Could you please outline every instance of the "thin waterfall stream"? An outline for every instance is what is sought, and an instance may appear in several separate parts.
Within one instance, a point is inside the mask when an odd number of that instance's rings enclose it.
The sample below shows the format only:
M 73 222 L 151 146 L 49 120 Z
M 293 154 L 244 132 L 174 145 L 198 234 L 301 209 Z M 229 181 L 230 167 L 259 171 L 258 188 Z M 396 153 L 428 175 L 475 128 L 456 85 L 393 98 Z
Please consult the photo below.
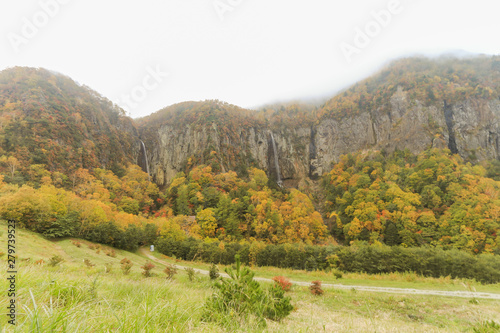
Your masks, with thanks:
M 280 169 L 278 161 L 278 154 L 276 145 L 272 131 L 271 133 L 270 131 L 273 150 L 273 151 L 275 166 L 277 177 L 277 183 L 281 188 L 283 184 L 282 183 Z
M 144 142 L 141 139 L 141 143 L 143 152 L 143 159 L 145 163 L 146 169 L 146 171 L 148 175 L 148 180 L 151 181 L 150 176 L 149 166 L 147 156 L 147 154 Z

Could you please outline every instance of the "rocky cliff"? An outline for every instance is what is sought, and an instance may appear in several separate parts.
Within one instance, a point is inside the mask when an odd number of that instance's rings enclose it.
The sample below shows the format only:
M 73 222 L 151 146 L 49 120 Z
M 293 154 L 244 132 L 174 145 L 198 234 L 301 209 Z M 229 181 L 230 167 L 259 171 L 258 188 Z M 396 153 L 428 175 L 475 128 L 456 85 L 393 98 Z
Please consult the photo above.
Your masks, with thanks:
M 378 74 L 359 83 L 331 99 L 318 109 L 302 111 L 293 108 L 289 110 L 275 108 L 275 112 L 246 110 L 217 101 L 181 103 L 151 116 L 140 124 L 140 134 L 147 147 L 150 169 L 154 180 L 161 185 L 166 184 L 180 171 L 187 171 L 191 163 L 220 164 L 221 171 L 243 170 L 251 165 L 266 170 L 271 178 L 277 179 L 274 152 L 271 140 L 271 132 L 275 140 L 280 173 L 285 186 L 297 186 L 298 181 L 308 178 L 316 178 L 328 172 L 341 155 L 362 150 L 382 150 L 389 151 L 408 149 L 415 154 L 429 148 L 446 148 L 472 162 L 487 159 L 499 159 L 500 115 L 500 61 L 498 57 L 470 59 L 440 59 L 412 58 L 396 61 Z
M 478 99 L 470 99 L 454 104 L 444 102 L 431 106 L 425 106 L 417 100 L 410 100 L 404 90 L 400 88 L 391 98 L 389 112 L 381 112 L 377 110 L 339 119 L 324 119 L 314 125 L 306 127 L 301 126 L 284 128 L 274 128 L 267 126 L 236 129 L 235 135 L 224 135 L 216 123 L 209 123 L 201 127 L 188 124 L 184 126 L 164 125 L 155 129 L 154 133 L 149 133 L 146 143 L 152 177 L 160 185 L 166 184 L 180 171 L 184 171 L 188 160 L 202 155 L 208 148 L 216 153 L 223 171 L 234 168 L 230 165 L 255 161 L 255 166 L 267 170 L 270 177 L 277 179 L 270 133 L 273 133 L 277 148 L 278 160 L 281 177 L 288 184 L 306 177 L 315 178 L 330 170 L 332 162 L 336 162 L 342 154 L 369 149 L 392 151 L 407 148 L 415 154 L 429 148 L 448 148 L 468 160 L 499 159 L 500 153 L 500 100 L 487 101 Z M 237 161 L 226 158 L 235 149 L 244 154 L 234 156 Z

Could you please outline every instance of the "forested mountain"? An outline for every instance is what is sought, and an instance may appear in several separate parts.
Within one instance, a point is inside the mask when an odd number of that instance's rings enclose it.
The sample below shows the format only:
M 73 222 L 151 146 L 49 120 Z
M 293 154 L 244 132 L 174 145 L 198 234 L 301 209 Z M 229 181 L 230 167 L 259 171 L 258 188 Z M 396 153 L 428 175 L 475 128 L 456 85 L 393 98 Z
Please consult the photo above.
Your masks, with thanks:
M 0 184 L 0 211 L 3 216 L 18 219 L 34 230 L 52 236 L 77 235 L 99 241 L 134 244 L 161 236 L 180 242 L 189 237 L 208 242 L 246 243 L 279 245 L 284 243 L 323 244 L 362 242 L 409 246 L 426 245 L 464 250 L 472 253 L 499 252 L 500 134 L 500 59 L 496 57 L 477 57 L 468 59 L 444 58 L 440 59 L 412 58 L 397 60 L 375 75 L 338 94 L 321 106 L 294 103 L 267 106 L 257 110 L 250 110 L 216 100 L 178 103 L 136 121 L 126 117 L 122 109 L 89 88 L 77 84 L 68 77 L 42 69 L 16 67 L 0 72 L 0 170 L 4 178 Z
M 10 164 L 10 168 L 22 171 L 18 175 L 31 173 L 36 165 L 45 166 L 48 171 L 61 173 L 61 176 L 68 175 L 79 168 L 93 169 L 97 167 L 118 169 L 120 165 L 135 161 L 138 146 L 136 129 L 132 119 L 125 116 L 122 110 L 90 88 L 79 85 L 68 77 L 42 69 L 16 67 L 0 72 L 0 155 L 17 159 L 17 165 Z M 23 179 L 11 180 L 21 184 Z

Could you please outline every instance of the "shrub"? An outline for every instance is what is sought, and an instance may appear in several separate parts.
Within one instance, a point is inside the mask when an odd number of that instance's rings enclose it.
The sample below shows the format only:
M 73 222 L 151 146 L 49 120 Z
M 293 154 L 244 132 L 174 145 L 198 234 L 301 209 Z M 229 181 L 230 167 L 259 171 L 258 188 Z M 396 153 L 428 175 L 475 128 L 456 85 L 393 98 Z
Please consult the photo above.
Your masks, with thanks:
M 266 302 L 264 308 L 264 316 L 269 319 L 279 321 L 289 315 L 294 308 L 290 301 L 291 301 L 290 297 L 284 297 L 285 290 L 282 289 L 281 286 L 275 285 L 268 291 Z
M 65 261 L 64 260 L 62 257 L 61 257 L 57 255 L 55 255 L 49 259 L 48 265 L 52 267 L 54 267 L 60 263 Z
M 133 265 L 129 259 L 125 258 L 124 258 L 120 261 L 122 271 L 124 272 L 122 273 L 126 275 L 129 274 L 131 269 Z
M 268 318 L 274 320 L 280 320 L 288 315 L 293 309 L 289 297 L 284 297 L 284 291 L 278 286 L 274 286 L 269 290 L 263 290 L 258 282 L 253 279 L 255 273 L 247 267 L 242 268 L 239 256 L 236 255 L 234 268 L 226 268 L 225 272 L 229 275 L 229 279 L 222 279 L 214 284 L 215 291 L 211 297 L 206 301 L 202 316 L 204 320 L 222 322 L 226 321 L 230 318 L 236 316 L 243 320 L 248 319 L 250 314 L 258 319 L 258 323 L 264 326 L 266 325 L 264 318 Z
M 332 269 L 331 271 L 333 275 L 334 275 L 336 279 L 340 279 L 343 277 L 343 273 L 340 270 L 336 269 Z
M 152 269 L 155 268 L 155 265 L 148 261 L 142 266 L 141 267 L 143 270 L 142 274 L 146 277 L 151 277 L 153 274 L 151 272 Z
M 212 264 L 209 269 L 209 276 L 211 280 L 214 280 L 218 278 L 220 274 L 219 273 L 217 266 L 216 267 L 215 263 L 212 263 Z
M 46 262 L 42 259 L 35 261 L 36 266 L 37 265 L 41 265 L 45 263 Z
M 106 263 L 105 266 L 105 271 L 106 273 L 110 273 L 112 270 L 112 265 L 114 264 L 110 263 Z
M 324 292 L 324 291 L 321 287 L 322 282 L 318 280 L 314 281 L 312 281 L 311 285 L 309 288 L 312 294 L 314 295 L 321 296 Z
M 84 259 L 84 264 L 89 268 L 91 268 L 95 266 L 95 264 L 94 264 L 88 259 Z
M 167 276 L 168 281 L 169 280 L 172 280 L 177 272 L 178 270 L 176 266 L 172 264 L 167 264 L 164 270 L 164 271 Z
M 116 253 L 114 249 L 109 249 L 111 250 L 106 250 L 105 253 L 106 255 L 114 258 L 116 257 Z
M 192 268 L 188 267 L 186 267 L 185 270 L 188 276 L 189 281 L 194 281 L 196 271 Z
M 286 277 L 280 276 L 274 276 L 272 280 L 284 291 L 289 291 L 292 285 L 292 283 Z
M 78 241 L 72 241 L 72 244 L 79 248 L 81 247 L 81 243 Z
M 89 249 L 91 250 L 95 250 L 96 248 L 97 247 L 93 244 L 91 242 L 88 246 Z

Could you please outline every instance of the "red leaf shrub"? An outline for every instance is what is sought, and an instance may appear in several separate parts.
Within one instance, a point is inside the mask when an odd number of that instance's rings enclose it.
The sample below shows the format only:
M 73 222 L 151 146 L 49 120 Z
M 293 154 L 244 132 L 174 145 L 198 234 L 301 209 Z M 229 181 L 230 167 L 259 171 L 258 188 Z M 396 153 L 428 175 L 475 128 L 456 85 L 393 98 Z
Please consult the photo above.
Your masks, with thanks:
M 280 286 L 283 291 L 289 291 L 291 287 L 292 283 L 286 277 L 280 276 L 276 276 L 272 278 L 273 281 Z

